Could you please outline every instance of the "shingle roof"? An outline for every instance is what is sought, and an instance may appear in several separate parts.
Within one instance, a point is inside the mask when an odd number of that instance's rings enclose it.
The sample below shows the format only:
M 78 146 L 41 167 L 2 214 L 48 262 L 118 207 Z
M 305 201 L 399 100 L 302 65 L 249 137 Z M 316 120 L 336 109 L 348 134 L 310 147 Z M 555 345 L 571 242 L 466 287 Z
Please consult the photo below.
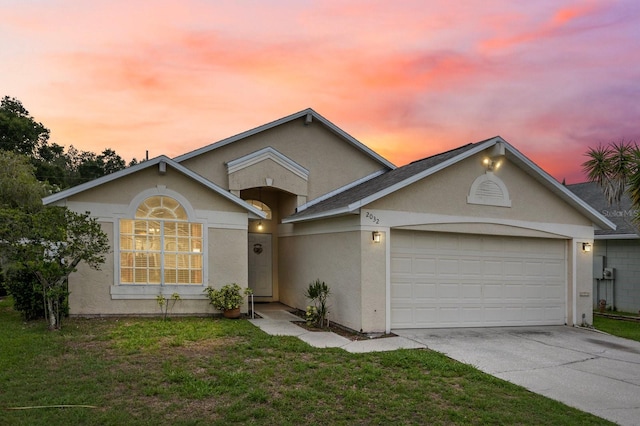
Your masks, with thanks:
M 350 214 L 360 214 L 360 208 L 374 201 L 414 183 L 469 157 L 488 149 L 496 147 L 502 148 L 508 161 L 513 162 L 516 166 L 521 168 L 549 190 L 590 219 L 597 228 L 610 230 L 615 228 L 615 224 L 587 202 L 556 180 L 500 137 L 498 136 L 486 140 L 465 145 L 455 149 L 416 161 L 405 166 L 376 175 L 368 180 L 323 199 L 312 200 L 305 205 L 301 206 L 296 213 L 284 219 L 282 223 L 292 223 L 313 220 Z
M 308 217 L 312 217 L 327 212 L 348 207 L 352 203 L 357 202 L 382 191 L 436 166 L 469 150 L 485 142 L 471 143 L 449 151 L 425 158 L 387 172 L 371 179 L 325 200 L 305 208 L 292 215 L 287 219 L 298 220 L 303 220 Z
M 617 230 L 595 230 L 596 236 L 603 236 L 638 235 L 638 230 L 633 224 L 633 219 L 636 211 L 633 207 L 630 199 L 628 195 L 624 194 L 619 205 L 609 205 L 600 186 L 595 181 L 568 185 L 566 187 L 578 196 L 608 219 L 617 225 Z

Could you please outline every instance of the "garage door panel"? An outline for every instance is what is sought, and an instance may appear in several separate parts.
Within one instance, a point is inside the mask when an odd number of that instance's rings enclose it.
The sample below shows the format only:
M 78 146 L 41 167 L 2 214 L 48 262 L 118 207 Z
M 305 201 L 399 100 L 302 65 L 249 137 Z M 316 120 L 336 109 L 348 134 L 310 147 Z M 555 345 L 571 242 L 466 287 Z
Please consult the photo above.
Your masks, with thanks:
M 502 300 L 505 296 L 504 292 L 505 286 L 500 284 L 486 284 L 482 287 L 484 299 L 489 302 Z
M 440 283 L 437 287 L 437 299 L 444 303 L 457 302 L 460 298 L 461 294 L 458 283 Z
M 463 322 L 467 322 L 476 321 L 483 316 L 483 312 L 481 308 L 479 307 L 466 307 L 461 310 L 461 319 Z
M 483 266 L 481 260 L 465 259 L 461 259 L 459 262 L 459 270 L 461 275 L 464 276 L 466 275 L 473 276 L 477 275 L 479 270 L 481 270 Z
M 404 256 L 400 257 L 396 257 L 391 259 L 391 273 L 398 274 L 403 273 L 408 274 L 412 274 L 412 258 L 409 256 Z
M 413 309 L 409 308 L 392 308 L 391 314 L 398 328 L 406 327 L 410 327 L 414 324 L 413 317 Z
M 433 283 L 428 283 L 418 282 L 413 285 L 413 294 L 416 299 L 421 300 L 434 300 L 437 293 L 437 285 Z
M 392 259 L 391 283 L 392 289 L 392 328 L 407 328 L 539 325 L 564 324 L 565 312 L 566 275 L 565 242 L 561 240 L 453 234 L 405 231 L 391 231 Z M 407 259 L 411 260 L 411 267 L 407 267 Z M 394 244 L 396 237 L 400 242 Z
M 521 277 L 523 274 L 523 261 L 519 260 L 506 260 L 502 262 L 505 277 Z
M 481 272 L 484 276 L 489 277 L 495 276 L 496 277 L 502 277 L 504 273 L 504 261 L 500 260 L 488 259 L 481 262 L 482 266 Z M 478 271 L 476 268 L 475 275 Z
M 476 283 L 463 284 L 461 285 L 462 289 L 462 295 L 463 299 L 470 299 L 475 300 L 479 298 L 483 297 L 483 285 Z
M 437 259 L 437 274 L 441 276 L 458 276 L 459 272 L 459 263 L 458 259 L 447 258 Z
M 414 274 L 419 274 L 436 275 L 436 259 L 425 259 L 419 258 L 414 260 L 412 264 L 412 269 Z
M 544 263 L 540 261 L 526 261 L 524 265 L 524 275 L 528 278 L 532 278 L 539 277 L 544 271 Z
M 411 300 L 414 296 L 413 285 L 411 282 L 405 283 L 398 282 L 391 288 L 391 297 L 395 299 L 402 299 Z
M 557 262 L 547 262 L 544 266 L 544 276 L 554 278 L 561 278 L 564 273 L 564 264 Z

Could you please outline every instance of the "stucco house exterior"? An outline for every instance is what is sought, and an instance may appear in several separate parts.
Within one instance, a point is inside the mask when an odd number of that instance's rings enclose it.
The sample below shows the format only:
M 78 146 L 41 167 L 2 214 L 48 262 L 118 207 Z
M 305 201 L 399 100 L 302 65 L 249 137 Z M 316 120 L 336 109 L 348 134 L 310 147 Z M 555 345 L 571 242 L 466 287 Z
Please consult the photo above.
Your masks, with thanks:
M 630 198 L 625 194 L 618 205 L 609 205 L 600 186 L 593 182 L 566 185 L 573 192 L 617 226 L 615 230 L 600 229 L 595 231 L 594 253 L 593 307 L 599 309 L 599 300 L 605 300 L 605 309 L 614 309 L 626 312 L 637 313 L 640 309 L 640 237 L 638 229 L 633 223 L 633 219 L 636 215 L 636 210 L 632 205 Z
M 302 310 L 308 303 L 303 295 L 309 283 L 319 278 L 331 287 L 330 320 L 352 329 L 370 333 L 402 328 L 468 327 L 579 324 L 592 322 L 592 252 L 582 249 L 594 241 L 594 229 L 613 230 L 615 225 L 500 137 L 469 144 L 398 168 L 310 108 L 172 159 L 163 156 L 44 198 L 46 205 L 64 205 L 75 211 L 88 211 L 100 221 L 113 246 L 102 272 L 83 267 L 69 278 L 71 315 L 159 315 L 156 295 L 178 292 L 183 300 L 174 307 L 175 314 L 203 314 L 215 312 L 204 296 L 203 288 L 235 282 L 253 289 L 257 301 L 277 301 Z

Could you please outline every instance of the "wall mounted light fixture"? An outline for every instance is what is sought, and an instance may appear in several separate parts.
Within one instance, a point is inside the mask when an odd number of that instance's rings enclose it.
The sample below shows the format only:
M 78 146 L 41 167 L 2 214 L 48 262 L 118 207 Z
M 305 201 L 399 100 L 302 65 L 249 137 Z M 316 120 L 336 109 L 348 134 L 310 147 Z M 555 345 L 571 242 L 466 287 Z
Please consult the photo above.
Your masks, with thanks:
M 483 159 L 483 164 L 487 169 L 487 170 L 491 171 L 499 169 L 502 164 L 502 160 L 498 159 L 497 160 L 492 158 L 487 157 Z
M 592 250 L 592 245 L 589 243 L 582 243 L 582 248 L 583 252 L 591 252 Z
M 260 220 L 257 226 L 257 230 L 260 231 L 262 231 L 264 227 L 263 226 L 262 222 Z
M 381 241 L 381 233 L 377 231 L 373 231 L 375 232 L 372 232 L 372 239 L 374 243 L 380 243 Z

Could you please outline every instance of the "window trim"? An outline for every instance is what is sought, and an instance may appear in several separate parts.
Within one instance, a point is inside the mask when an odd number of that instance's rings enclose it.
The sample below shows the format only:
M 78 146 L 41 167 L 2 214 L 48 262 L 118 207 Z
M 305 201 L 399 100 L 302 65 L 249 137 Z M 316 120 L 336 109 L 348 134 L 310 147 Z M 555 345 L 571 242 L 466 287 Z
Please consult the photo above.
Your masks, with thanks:
M 110 289 L 111 299 L 155 299 L 158 294 L 170 295 L 174 292 L 179 293 L 183 299 L 206 299 L 206 295 L 202 291 L 208 284 L 208 269 L 209 265 L 208 258 L 208 238 L 209 224 L 204 220 L 198 218 L 194 209 L 189 201 L 178 192 L 168 189 L 163 185 L 159 185 L 154 188 L 147 189 L 137 194 L 131 201 L 123 214 L 116 219 L 113 224 L 113 253 L 114 269 L 113 284 Z M 137 284 L 121 283 L 120 236 L 120 219 L 134 219 L 139 204 L 151 196 L 166 196 L 174 199 L 181 204 L 186 211 L 188 222 L 202 224 L 202 284 Z

